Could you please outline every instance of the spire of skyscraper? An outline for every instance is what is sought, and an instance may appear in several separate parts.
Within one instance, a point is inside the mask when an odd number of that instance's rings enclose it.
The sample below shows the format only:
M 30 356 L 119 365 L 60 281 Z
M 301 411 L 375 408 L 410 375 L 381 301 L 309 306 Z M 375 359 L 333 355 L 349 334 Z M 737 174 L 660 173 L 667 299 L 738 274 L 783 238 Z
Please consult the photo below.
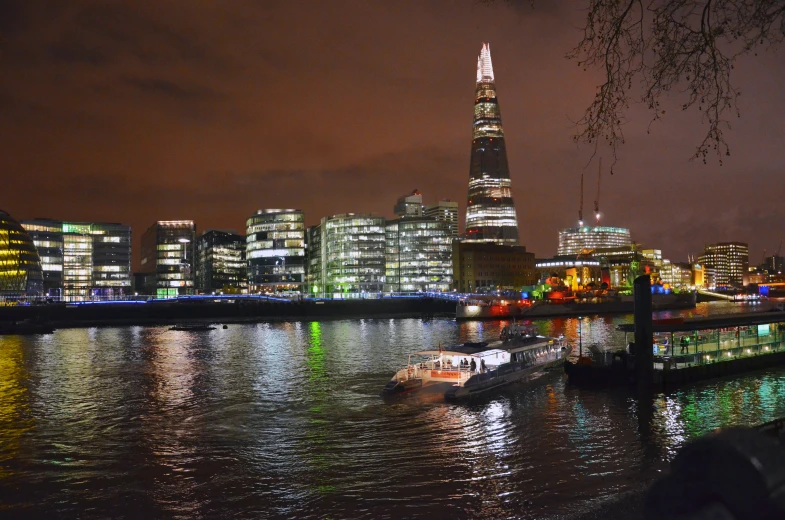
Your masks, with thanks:
M 487 81 L 494 82 L 494 77 L 489 43 L 484 43 L 480 55 L 478 56 L 477 77 L 477 83 L 481 83 L 483 81 Z
M 512 245 L 518 244 L 517 217 L 511 192 L 511 184 L 507 159 L 505 142 L 495 84 L 489 44 L 484 42 L 478 61 L 470 171 L 466 219 L 465 240 L 471 242 L 488 242 Z

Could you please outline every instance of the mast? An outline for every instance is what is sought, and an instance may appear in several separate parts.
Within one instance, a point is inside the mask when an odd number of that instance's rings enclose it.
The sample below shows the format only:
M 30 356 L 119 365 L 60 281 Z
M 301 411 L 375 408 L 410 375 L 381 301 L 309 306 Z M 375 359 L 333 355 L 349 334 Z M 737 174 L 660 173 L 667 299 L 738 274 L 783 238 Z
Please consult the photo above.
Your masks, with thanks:
M 583 227 L 584 224 L 582 214 L 583 209 L 584 191 L 584 174 L 581 174 L 580 195 L 579 218 L 579 222 L 578 220 L 579 227 Z
M 600 214 L 599 207 L 600 193 L 601 171 L 601 163 L 602 159 L 600 157 L 599 162 L 598 181 L 597 188 L 597 192 L 595 202 L 594 204 L 595 208 L 595 214 L 597 226 L 599 226 L 600 222 Z

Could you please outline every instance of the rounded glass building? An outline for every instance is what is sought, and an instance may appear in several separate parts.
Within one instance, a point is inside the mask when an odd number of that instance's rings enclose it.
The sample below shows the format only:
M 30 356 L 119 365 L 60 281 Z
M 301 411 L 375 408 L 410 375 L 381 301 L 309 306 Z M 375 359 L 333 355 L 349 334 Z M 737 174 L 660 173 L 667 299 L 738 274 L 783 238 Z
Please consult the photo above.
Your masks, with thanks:
M 629 229 L 603 226 L 590 227 L 586 226 L 574 228 L 566 228 L 559 231 L 559 243 L 557 253 L 560 256 L 567 255 L 572 256 L 580 254 L 584 251 L 609 248 L 628 247 L 632 244 L 631 237 Z
M 35 295 L 43 292 L 43 279 L 40 258 L 32 239 L 24 228 L 5 211 L 0 210 L 0 295 L 9 296 Z
M 301 292 L 305 279 L 305 221 L 303 211 L 295 209 L 261 209 L 246 220 L 246 257 L 248 269 L 248 280 L 249 292 Z

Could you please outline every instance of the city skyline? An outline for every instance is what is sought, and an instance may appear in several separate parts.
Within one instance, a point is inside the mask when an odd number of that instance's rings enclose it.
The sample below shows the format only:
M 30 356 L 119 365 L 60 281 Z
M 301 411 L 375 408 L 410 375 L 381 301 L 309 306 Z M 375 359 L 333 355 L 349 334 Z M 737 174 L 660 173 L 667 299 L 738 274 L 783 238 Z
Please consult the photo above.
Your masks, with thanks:
M 274 5 L 262 10 L 243 4 L 229 13 L 220 6 L 194 6 L 185 22 L 174 7 L 87 4 L 54 7 L 44 16 L 33 3 L 7 9 L 4 21 L 9 48 L 0 59 L 5 74 L 26 79 L 0 86 L 0 102 L 5 110 L 2 170 L 6 173 L 2 208 L 21 220 L 47 217 L 70 221 L 121 222 L 133 226 L 134 269 L 138 267 L 141 233 L 155 220 L 194 219 L 198 228 L 241 228 L 246 216 L 260 207 L 300 207 L 311 226 L 324 216 L 352 212 L 391 216 L 389 199 L 418 186 L 429 203 L 445 198 L 459 201 L 461 216 L 465 211 L 468 126 L 465 113 L 474 87 L 471 77 L 477 45 L 490 40 L 504 105 L 513 196 L 521 223 L 520 242 L 541 258 L 555 254 L 558 229 L 572 225 L 577 211 L 580 173 L 594 170 L 589 147 L 575 148 L 571 141 L 572 125 L 592 98 L 598 75 L 561 58 L 575 43 L 582 13 L 566 7 L 527 7 L 427 4 L 373 6 L 346 4 L 346 9 L 300 11 L 297 6 Z M 784 210 L 774 204 L 783 187 L 779 146 L 785 94 L 777 87 L 782 70 L 774 55 L 766 54 L 739 64 L 734 80 L 744 93 L 741 117 L 726 134 L 733 153 L 721 168 L 711 156 L 707 166 L 687 160 L 703 134 L 698 115 L 679 112 L 678 98 L 669 99 L 665 118 L 647 134 L 648 113 L 634 106 L 614 175 L 603 178 L 603 224 L 630 228 L 633 239 L 676 260 L 701 252 L 703 244 L 734 240 L 749 242 L 751 263 L 759 263 L 764 248 L 771 251 L 779 241 Z M 630 201 L 633 194 L 645 187 L 645 205 Z M 763 77 L 767 66 L 774 69 L 771 79 Z M 742 187 L 748 188 L 752 196 L 741 198 Z

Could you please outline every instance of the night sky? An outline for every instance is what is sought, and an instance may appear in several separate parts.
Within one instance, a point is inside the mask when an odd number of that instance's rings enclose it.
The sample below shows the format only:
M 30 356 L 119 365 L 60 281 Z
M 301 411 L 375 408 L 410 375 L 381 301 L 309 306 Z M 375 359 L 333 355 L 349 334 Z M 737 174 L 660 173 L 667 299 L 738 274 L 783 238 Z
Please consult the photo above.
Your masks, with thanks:
M 427 203 L 446 198 L 459 201 L 462 219 L 466 202 L 476 61 L 483 41 L 490 41 L 522 242 L 540 258 L 556 254 L 557 230 L 577 221 L 580 174 L 586 172 L 585 216 L 591 216 L 596 187 L 597 161 L 587 165 L 593 149 L 572 143 L 573 123 L 591 101 L 600 75 L 563 58 L 578 40 L 586 2 L 537 2 L 534 9 L 501 4 L 489 7 L 470 0 L 372 2 L 237 0 L 215 2 L 25 1 L 0 1 L 0 206 L 18 219 L 41 217 L 81 221 L 119 221 L 133 226 L 136 265 L 140 235 L 154 220 L 195 219 L 198 229 L 233 228 L 244 232 L 244 219 L 259 208 L 303 208 L 309 226 L 328 214 L 365 211 L 390 216 L 397 196 L 420 188 Z M 631 227 L 633 239 L 679 262 L 712 241 L 741 240 L 751 243 L 751 263 L 758 263 L 764 249 L 775 250 L 785 229 L 784 88 L 783 56 L 766 51 L 737 64 L 734 81 L 741 91 L 741 116 L 727 135 L 732 154 L 721 167 L 713 156 L 708 165 L 689 160 L 706 129 L 697 111 L 682 113 L 678 96 L 665 103 L 666 119 L 645 133 L 650 116 L 642 106 L 631 109 L 614 177 L 604 173 L 600 205 L 604 224 Z M 603 166 L 612 161 L 605 149 Z

